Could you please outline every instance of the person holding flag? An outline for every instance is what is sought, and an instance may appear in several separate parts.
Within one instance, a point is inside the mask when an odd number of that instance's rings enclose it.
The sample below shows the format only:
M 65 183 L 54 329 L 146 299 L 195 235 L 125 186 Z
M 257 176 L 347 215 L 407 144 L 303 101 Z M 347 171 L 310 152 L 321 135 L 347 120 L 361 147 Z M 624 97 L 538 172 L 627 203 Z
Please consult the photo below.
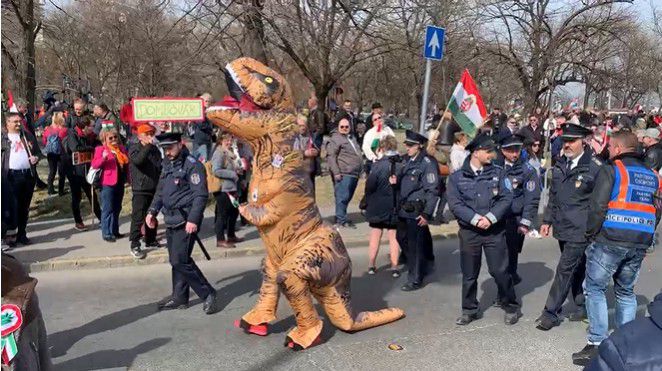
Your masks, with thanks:
M 391 128 L 385 125 L 381 114 L 375 113 L 370 116 L 372 117 L 371 128 L 366 133 L 363 140 L 362 148 L 364 155 L 367 159 L 366 172 L 369 175 L 372 163 L 379 159 L 376 153 L 380 140 L 387 136 L 395 136 Z

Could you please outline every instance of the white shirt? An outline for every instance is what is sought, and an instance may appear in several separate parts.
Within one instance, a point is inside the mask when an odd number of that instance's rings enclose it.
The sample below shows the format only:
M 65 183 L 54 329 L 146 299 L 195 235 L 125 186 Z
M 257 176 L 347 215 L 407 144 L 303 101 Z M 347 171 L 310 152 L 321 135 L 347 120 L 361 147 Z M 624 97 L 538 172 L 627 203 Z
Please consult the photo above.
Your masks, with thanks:
M 364 154 L 369 161 L 373 161 L 377 160 L 377 155 L 373 152 L 371 148 L 372 142 L 376 139 L 380 140 L 386 136 L 395 136 L 391 128 L 383 124 L 381 132 L 377 133 L 377 126 L 374 126 L 365 133 L 363 140 L 362 149 Z
M 580 154 L 572 160 L 571 161 L 570 170 L 574 169 L 578 164 L 580 158 L 583 156 L 584 152 L 583 152 Z
M 9 169 L 14 170 L 21 170 L 30 169 L 30 164 L 28 154 L 26 149 L 18 133 L 8 133 L 7 135 L 10 142 L 11 146 L 9 157 Z
M 453 144 L 451 148 L 450 157 L 450 161 L 451 167 L 450 172 L 452 173 L 461 168 L 466 158 L 470 154 L 463 147 L 457 144 Z
M 483 168 L 482 166 L 479 168 L 474 167 L 471 163 L 470 166 L 472 170 L 474 173 L 474 174 L 478 175 L 478 172 L 482 172 Z

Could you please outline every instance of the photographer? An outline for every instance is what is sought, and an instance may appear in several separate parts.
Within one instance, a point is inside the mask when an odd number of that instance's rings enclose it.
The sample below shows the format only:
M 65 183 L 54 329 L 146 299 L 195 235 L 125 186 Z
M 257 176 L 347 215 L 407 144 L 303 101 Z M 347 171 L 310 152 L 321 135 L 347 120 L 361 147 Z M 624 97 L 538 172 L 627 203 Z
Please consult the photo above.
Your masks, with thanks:
M 371 229 L 369 240 L 369 265 L 368 274 L 376 274 L 376 260 L 383 231 L 387 230 L 390 250 L 391 274 L 394 278 L 400 277 L 400 273 L 397 268 L 400 249 L 396 236 L 396 230 L 398 209 L 396 184 L 392 184 L 389 179 L 396 176 L 398 170 L 402 167 L 401 158 L 397 151 L 397 143 L 395 137 L 389 135 L 382 138 L 379 142 L 376 152 L 377 159 L 373 164 L 372 170 L 368 176 L 365 187 L 366 207 L 365 215 Z
M 438 203 L 439 176 L 437 161 L 429 156 L 424 149 L 427 142 L 427 137 L 407 129 L 404 143 L 407 148 L 407 154 L 403 159 L 404 165 L 398 173 L 397 177 L 390 177 L 389 182 L 399 184 L 399 194 L 401 207 L 399 211 L 399 219 L 397 227 L 397 239 L 406 256 L 408 272 L 408 283 L 401 288 L 404 291 L 412 291 L 421 288 L 423 279 L 434 259 L 432 251 L 432 240 L 428 223 Z

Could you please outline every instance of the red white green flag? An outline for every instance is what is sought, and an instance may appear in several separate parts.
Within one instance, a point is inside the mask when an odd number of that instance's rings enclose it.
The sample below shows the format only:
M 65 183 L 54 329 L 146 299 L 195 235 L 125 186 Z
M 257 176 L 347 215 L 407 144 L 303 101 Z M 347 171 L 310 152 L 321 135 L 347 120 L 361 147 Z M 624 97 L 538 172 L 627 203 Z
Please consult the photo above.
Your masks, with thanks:
M 459 124 L 463 131 L 471 137 L 475 136 L 477 129 L 483 125 L 484 121 L 487 116 L 487 112 L 477 87 L 468 70 L 469 69 L 465 69 L 459 82 L 454 91 L 448 106 L 448 110 L 452 113 L 454 119 Z

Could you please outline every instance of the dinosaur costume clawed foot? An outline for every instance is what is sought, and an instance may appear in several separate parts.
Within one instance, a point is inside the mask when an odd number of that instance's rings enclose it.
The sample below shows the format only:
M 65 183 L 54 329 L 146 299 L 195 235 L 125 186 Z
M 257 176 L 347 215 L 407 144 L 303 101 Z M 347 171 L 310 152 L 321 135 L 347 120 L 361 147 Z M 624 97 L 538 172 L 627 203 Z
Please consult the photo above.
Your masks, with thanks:
M 354 332 L 392 322 L 404 317 L 404 312 L 396 307 L 370 312 L 362 312 L 354 315 L 351 308 L 350 282 L 351 278 L 351 262 L 339 233 L 324 222 L 314 201 L 312 184 L 304 169 L 302 153 L 295 146 L 297 127 L 290 87 L 281 75 L 257 61 L 249 58 L 240 58 L 226 65 L 226 79 L 230 94 L 218 105 L 207 109 L 207 117 L 211 122 L 248 143 L 254 151 L 252 179 L 249 186 L 248 203 L 239 207 L 240 214 L 257 228 L 265 245 L 266 255 L 263 264 L 263 280 L 256 306 L 234 324 L 247 332 L 263 336 L 268 333 L 268 324 L 275 320 L 279 294 L 283 294 L 292 307 L 297 326 L 289 332 L 285 345 L 293 349 L 304 349 L 320 343 L 323 324 L 314 307 L 313 297 L 320 303 L 332 324 L 344 331 Z

